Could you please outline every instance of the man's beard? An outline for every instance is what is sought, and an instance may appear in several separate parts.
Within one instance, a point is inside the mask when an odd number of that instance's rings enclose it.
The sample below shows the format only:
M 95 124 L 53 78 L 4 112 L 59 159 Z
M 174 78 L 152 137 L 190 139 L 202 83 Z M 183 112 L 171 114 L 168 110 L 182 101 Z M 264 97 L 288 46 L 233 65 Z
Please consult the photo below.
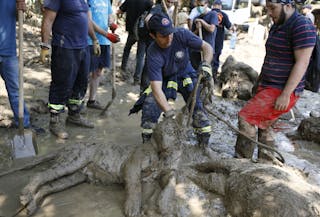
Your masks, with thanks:
M 280 15 L 277 23 L 275 24 L 278 25 L 282 25 L 285 21 L 285 19 L 286 15 L 284 11 L 284 7 L 282 4 L 282 7 Z

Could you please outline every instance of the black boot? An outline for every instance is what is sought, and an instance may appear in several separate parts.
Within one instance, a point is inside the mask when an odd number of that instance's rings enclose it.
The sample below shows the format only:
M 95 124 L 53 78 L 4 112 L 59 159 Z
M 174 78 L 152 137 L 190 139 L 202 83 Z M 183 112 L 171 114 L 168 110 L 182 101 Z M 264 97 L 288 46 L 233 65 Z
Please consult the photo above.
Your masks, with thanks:
M 88 120 L 84 118 L 79 114 L 81 113 L 76 113 L 74 114 L 68 114 L 68 116 L 66 120 L 66 121 L 68 124 L 72 124 L 78 126 L 88 128 L 94 128 L 94 124 Z
M 61 120 L 60 114 L 55 114 L 51 113 L 50 119 L 49 128 L 52 134 L 53 134 L 59 138 L 62 139 L 67 139 L 68 137 L 68 133 L 66 131 L 64 123 Z
M 141 134 L 142 136 L 143 143 L 146 143 L 150 141 L 151 140 L 152 132 L 151 134 L 149 133 L 143 133 Z
M 239 134 L 237 138 L 235 149 L 235 157 L 240 158 L 252 158 L 255 146 L 255 143 L 251 141 L 244 136 L 240 134 Z M 254 140 L 256 140 L 256 130 L 255 126 L 252 125 L 247 122 L 241 118 L 240 117 L 238 122 L 239 130 L 244 133 L 249 137 Z
M 201 134 L 197 134 L 197 138 L 199 147 L 204 149 L 208 147 L 209 147 L 210 134 L 208 133 L 203 133 Z

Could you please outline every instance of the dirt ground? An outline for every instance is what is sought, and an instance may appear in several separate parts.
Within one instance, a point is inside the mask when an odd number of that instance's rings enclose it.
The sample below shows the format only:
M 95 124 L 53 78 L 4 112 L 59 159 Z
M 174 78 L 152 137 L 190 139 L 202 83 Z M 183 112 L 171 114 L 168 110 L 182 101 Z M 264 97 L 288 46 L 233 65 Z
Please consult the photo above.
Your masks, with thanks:
M 49 115 L 44 108 L 48 100 L 48 91 L 50 83 L 50 70 L 48 65 L 44 66 L 38 62 L 40 35 L 40 29 L 25 24 L 25 64 L 24 77 L 25 99 L 31 112 L 33 123 L 44 128 L 47 132 L 36 137 L 40 156 L 67 145 L 83 142 L 125 145 L 126 144 L 137 146 L 141 144 L 140 131 L 140 114 L 128 116 L 129 110 L 139 96 L 139 86 L 134 86 L 129 82 L 124 82 L 117 79 L 116 85 L 117 95 L 105 118 L 100 116 L 99 111 L 88 109 L 84 115 L 95 123 L 95 129 L 85 129 L 68 126 L 67 129 L 70 135 L 69 140 L 57 140 L 55 136 L 51 135 L 48 128 Z M 101 186 L 87 184 L 82 184 L 68 190 L 47 197 L 35 217 L 67 217 L 72 216 L 85 217 L 89 216 L 96 217 L 102 216 L 107 217 L 123 217 L 122 206 L 124 199 L 124 191 L 121 185 Z M 32 174 L 43 168 L 39 167 L 35 169 L 18 172 L 0 178 L 0 216 L 12 216 L 19 207 L 19 193 Z M 229 49 L 229 41 L 225 40 L 225 46 L 221 60 L 224 61 L 228 55 L 232 55 L 239 61 L 245 62 L 259 72 L 264 58 L 264 42 L 254 42 L 244 34 L 240 34 L 235 50 Z M 9 147 L 16 130 L 5 128 L 9 123 L 12 117 L 12 113 L 9 107 L 5 88 L 2 79 L 0 79 L 0 123 L 1 147 Z M 111 92 L 110 73 L 106 73 L 102 84 L 98 90 L 98 100 L 105 105 L 111 98 Z M 313 144 L 311 148 L 297 153 L 304 156 L 311 151 L 312 160 L 316 168 L 320 168 L 319 145 Z M 121 42 L 116 44 L 117 68 L 120 66 L 123 47 L 126 40 L 126 33 L 122 28 L 117 32 L 121 37 Z M 306 107 L 320 111 L 320 94 L 312 94 L 312 98 L 306 99 Z M 22 165 L 26 160 L 17 160 L 13 162 L 9 160 L 7 155 L 0 152 L 0 157 L 4 167 L 15 165 Z M 228 139 L 225 134 L 220 132 L 220 136 L 229 144 L 226 152 L 232 152 L 235 139 L 234 133 Z M 129 63 L 129 70 L 133 72 L 135 48 L 131 52 L 131 59 Z M 183 104 L 180 97 L 176 104 L 177 109 Z M 300 149 L 307 149 L 304 145 Z

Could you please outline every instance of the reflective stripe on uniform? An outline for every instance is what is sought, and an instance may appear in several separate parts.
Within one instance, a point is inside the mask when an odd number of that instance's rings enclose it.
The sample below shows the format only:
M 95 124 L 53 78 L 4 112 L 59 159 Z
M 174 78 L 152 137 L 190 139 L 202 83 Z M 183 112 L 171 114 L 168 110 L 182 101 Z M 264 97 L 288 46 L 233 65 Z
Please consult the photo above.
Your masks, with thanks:
M 198 128 L 194 128 L 194 130 L 198 133 L 210 133 L 212 130 L 211 126 L 205 126 L 207 127 Z
M 81 105 L 82 101 L 82 100 L 73 99 L 69 99 L 68 102 L 68 104 L 79 105 Z
M 48 108 L 49 108 L 59 111 L 64 109 L 64 105 L 56 104 L 52 104 L 48 103 Z
M 149 84 L 148 89 L 147 87 L 143 93 L 147 95 L 149 95 L 152 91 L 152 89 L 150 85 Z
M 142 128 L 142 133 L 145 134 L 152 134 L 153 133 L 153 129 L 148 129 Z
M 186 77 L 183 81 L 183 87 L 188 86 L 186 85 L 192 84 L 192 80 L 189 76 L 187 79 Z
M 167 86 L 167 88 L 174 88 L 176 91 L 178 89 L 178 85 L 177 82 L 173 81 L 168 81 Z

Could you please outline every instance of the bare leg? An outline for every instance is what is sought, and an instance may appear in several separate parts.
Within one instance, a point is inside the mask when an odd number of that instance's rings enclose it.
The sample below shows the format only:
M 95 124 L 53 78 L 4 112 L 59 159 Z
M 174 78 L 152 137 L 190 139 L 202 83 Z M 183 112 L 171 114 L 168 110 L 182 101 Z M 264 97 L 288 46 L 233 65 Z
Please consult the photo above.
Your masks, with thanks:
M 90 101 L 94 101 L 96 98 L 97 93 L 97 89 L 98 89 L 101 78 L 102 73 L 102 69 L 100 68 L 98 69 L 94 72 L 92 73 L 89 85 L 89 99 Z

